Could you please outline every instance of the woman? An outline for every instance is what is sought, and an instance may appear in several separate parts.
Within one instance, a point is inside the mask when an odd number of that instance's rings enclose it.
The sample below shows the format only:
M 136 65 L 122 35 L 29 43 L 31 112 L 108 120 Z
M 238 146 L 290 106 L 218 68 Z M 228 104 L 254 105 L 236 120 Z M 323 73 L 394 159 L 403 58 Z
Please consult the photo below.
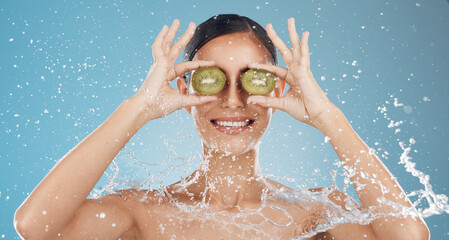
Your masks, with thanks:
M 411 208 L 410 202 L 399 185 L 382 163 L 369 149 L 353 130 L 343 114 L 326 96 L 316 82 L 310 69 L 307 31 L 298 39 L 293 18 L 288 19 L 288 29 L 292 46 L 292 50 L 277 36 L 271 24 L 267 24 L 267 33 L 260 25 L 245 17 L 229 14 L 212 17 L 197 28 L 192 22 L 185 33 L 172 45 L 180 24 L 176 18 L 171 27 L 164 26 L 152 46 L 154 62 L 144 83 L 136 94 L 122 103 L 103 124 L 62 158 L 17 210 L 15 217 L 15 225 L 18 232 L 25 239 L 269 239 L 287 239 L 307 235 L 308 239 L 429 239 L 429 231 L 421 218 L 383 216 L 365 225 L 345 223 L 318 233 L 314 232 L 320 224 L 326 224 L 337 209 L 331 205 L 341 206 L 346 211 L 352 211 L 351 205 L 361 209 L 377 206 L 379 212 L 391 211 L 387 205 L 380 205 L 376 199 L 380 197 Z M 278 195 L 291 189 L 262 176 L 258 158 L 260 140 L 268 127 L 272 113 L 278 109 L 287 112 L 297 120 L 315 127 L 327 136 L 345 166 L 354 170 L 351 177 L 363 206 L 358 205 L 342 192 L 332 189 L 309 189 L 310 193 L 327 193 L 331 204 L 321 201 L 288 201 Z M 96 199 L 85 199 L 116 155 L 136 132 L 149 121 L 165 116 L 183 107 L 193 118 L 194 124 L 202 140 L 203 152 L 201 164 L 196 171 L 179 182 L 156 191 L 128 189 Z M 226 74 L 226 84 L 223 90 L 211 96 L 203 96 L 193 91 L 192 82 L 186 73 L 210 66 L 218 67 Z M 264 69 L 277 76 L 275 89 L 265 96 L 248 94 L 242 87 L 240 77 L 246 70 L 255 68 Z M 277 66 L 275 46 L 279 50 L 288 69 Z M 173 64 L 186 45 L 185 62 Z M 361 177 L 361 171 L 370 176 L 377 175 L 377 182 Z M 176 78 L 178 91 L 170 87 L 169 82 Z M 283 95 L 286 82 L 291 88 Z M 388 188 L 389 192 L 383 193 L 380 186 Z

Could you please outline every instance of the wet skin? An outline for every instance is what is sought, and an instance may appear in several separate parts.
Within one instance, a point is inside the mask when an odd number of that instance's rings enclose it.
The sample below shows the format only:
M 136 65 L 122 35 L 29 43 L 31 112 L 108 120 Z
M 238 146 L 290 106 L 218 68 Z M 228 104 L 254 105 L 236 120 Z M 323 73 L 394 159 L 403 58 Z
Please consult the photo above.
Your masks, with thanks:
M 124 233 L 122 239 L 169 239 L 173 236 L 184 239 L 289 239 L 311 230 L 324 221 L 319 219 L 326 214 L 322 211 L 327 207 L 317 204 L 306 205 L 272 196 L 273 192 L 290 189 L 263 176 L 260 170 L 258 157 L 259 143 L 269 125 L 272 114 L 277 110 L 246 102 L 250 94 L 241 87 L 240 77 L 251 63 L 270 64 L 271 58 L 268 51 L 253 35 L 246 33 L 233 33 L 216 38 L 204 45 L 196 54 L 193 60 L 210 60 L 226 74 L 227 82 L 224 89 L 216 94 L 217 100 L 194 106 L 185 108 L 192 118 L 203 145 L 203 159 L 197 171 L 179 182 L 169 186 L 164 190 L 150 191 L 125 190 L 120 192 L 126 208 L 132 211 L 135 224 Z M 219 131 L 212 120 L 226 118 L 249 118 L 252 122 L 249 128 L 237 134 Z M 180 93 L 197 95 L 190 84 L 186 85 L 184 79 L 180 78 L 177 83 Z M 285 83 L 282 79 L 278 79 L 275 90 L 267 96 L 280 97 L 284 93 Z M 262 206 L 262 194 L 264 190 L 269 194 L 266 200 L 267 207 Z M 193 213 L 182 210 L 179 206 L 197 208 Z M 322 233 L 309 239 L 319 239 L 327 234 Z M 271 205 L 280 207 L 284 211 L 271 209 Z M 199 208 L 202 203 L 208 204 L 206 209 Z
M 318 85 L 311 72 L 308 48 L 308 32 L 304 33 L 300 42 L 292 19 L 287 22 L 293 49 L 288 48 L 277 35 L 271 25 L 267 24 L 267 33 L 281 54 L 288 68 L 271 65 L 268 51 L 249 33 L 236 33 L 220 36 L 205 44 L 196 54 L 193 60 L 174 65 L 176 59 L 193 34 L 195 27 L 192 23 L 185 34 L 172 45 L 180 23 L 176 19 L 169 29 L 165 25 L 153 44 L 153 56 L 155 60 L 143 85 L 135 95 L 121 104 L 113 114 L 97 129 L 64 157 L 40 183 L 15 213 L 15 228 L 24 238 L 43 239 L 288 239 L 312 230 L 318 225 L 327 221 L 324 217 L 327 211 L 332 211 L 330 205 L 309 201 L 287 201 L 275 194 L 290 189 L 263 176 L 259 166 L 259 143 L 269 125 L 272 113 L 277 109 L 284 111 L 297 120 L 316 128 L 326 135 L 345 166 L 355 169 L 351 179 L 364 209 L 378 205 L 377 199 L 382 197 L 404 206 L 411 206 L 410 202 L 394 177 L 376 156 L 370 153 L 369 148 L 357 135 L 339 109 L 332 104 Z M 179 182 L 155 191 L 127 189 L 92 200 L 87 197 L 114 157 L 138 130 L 151 120 L 163 117 L 182 108 L 192 115 L 193 122 L 202 140 L 203 153 L 200 165 L 196 171 Z M 308 239 L 427 239 L 429 235 L 425 222 L 421 218 L 399 217 L 388 217 L 377 218 L 367 225 L 343 223 Z M 208 66 L 217 66 L 226 74 L 227 82 L 225 88 L 214 96 L 200 96 L 193 91 L 191 85 L 186 84 L 181 74 Z M 267 96 L 251 96 L 241 88 L 239 77 L 246 69 L 257 67 L 267 70 L 279 77 L 274 91 Z M 362 208 L 342 192 L 335 190 L 326 197 L 346 211 L 345 199 L 352 201 L 356 208 Z M 251 120 L 247 129 L 224 130 L 217 126 L 224 122 Z M 378 181 L 391 191 L 383 193 L 377 183 L 362 178 L 361 171 L 377 177 Z M 168 84 L 177 77 L 178 92 Z M 309 189 L 304 192 L 320 192 L 324 189 Z M 291 87 L 283 96 L 286 82 Z M 364 184 L 364 188 L 357 188 L 358 183 Z
M 306 206 L 296 203 L 283 200 L 270 196 L 266 201 L 277 206 L 281 206 L 288 213 L 263 206 L 261 200 L 263 191 L 273 192 L 288 188 L 263 177 L 260 171 L 258 159 L 259 143 L 269 124 L 273 110 L 256 104 L 248 104 L 247 100 L 250 94 L 243 90 L 240 80 L 241 75 L 251 63 L 270 64 L 271 59 L 269 53 L 255 37 L 247 33 L 234 33 L 216 38 L 204 45 L 196 54 L 193 60 L 212 60 L 225 73 L 227 80 L 225 88 L 217 94 L 218 100 L 185 109 L 191 114 L 198 133 L 202 139 L 204 156 L 199 169 L 185 179 L 168 187 L 166 191 L 147 193 L 141 190 L 138 195 L 149 195 L 145 204 L 135 201 L 142 214 L 137 217 L 142 227 L 137 230 L 143 238 L 168 239 L 173 235 L 181 236 L 186 239 L 198 238 L 213 239 L 219 236 L 224 239 L 289 239 L 307 230 L 312 230 L 319 221 L 318 213 L 323 207 L 315 206 L 310 210 L 306 210 Z M 224 118 L 239 119 L 248 118 L 252 121 L 249 128 L 238 133 L 222 132 L 212 120 Z M 191 82 L 188 87 L 183 80 L 179 79 L 177 84 L 180 92 L 187 94 L 199 95 L 192 90 Z M 285 85 L 284 80 L 278 80 L 277 87 L 269 96 L 278 97 L 282 95 Z M 178 207 L 184 204 L 198 209 L 193 213 L 185 212 Z M 208 205 L 209 211 L 199 207 L 204 201 Z M 271 221 L 285 227 L 281 228 L 270 222 Z M 243 217 L 236 216 L 242 213 Z M 230 220 L 235 218 L 235 222 Z
M 271 195 L 273 192 L 291 189 L 264 177 L 260 171 L 258 159 L 259 143 L 269 124 L 274 109 L 247 103 L 250 94 L 243 90 L 240 80 L 241 75 L 251 63 L 270 64 L 271 59 L 269 53 L 255 37 L 247 33 L 234 33 L 216 38 L 204 45 L 196 54 L 193 60 L 210 60 L 226 74 L 227 82 L 224 89 L 216 94 L 217 100 L 184 109 L 192 116 L 195 127 L 202 140 L 204 156 L 199 169 L 182 181 L 169 186 L 165 189 L 153 192 L 128 190 L 123 191 L 122 196 L 126 201 L 129 209 L 133 209 L 135 225 L 128 231 L 128 235 L 141 239 L 169 239 L 174 236 L 184 239 L 289 239 L 313 230 L 318 224 L 327 222 L 320 217 L 324 217 L 326 206 L 318 204 L 302 204 L 285 200 Z M 226 117 L 237 118 L 249 118 L 252 122 L 249 128 L 237 134 L 226 133 L 219 130 L 212 120 Z M 192 88 L 191 83 L 187 86 L 183 78 L 179 78 L 177 83 L 180 93 L 198 95 Z M 278 79 L 276 89 L 268 96 L 279 97 L 284 93 L 285 83 L 282 79 Z M 262 206 L 262 194 L 264 190 L 268 193 L 266 206 Z M 308 239 L 319 239 L 329 235 L 324 232 Z M 284 211 L 272 209 L 271 205 L 280 207 Z M 189 206 L 196 210 L 192 212 L 185 211 Z M 206 209 L 201 208 L 202 203 L 208 204 Z M 344 199 L 344 195 L 336 192 Z M 314 189 L 310 191 L 318 191 L 321 189 Z
M 300 44 L 296 33 L 293 19 L 289 19 L 289 32 L 293 46 L 293 50 L 285 46 L 275 33 L 271 25 L 267 25 L 268 34 L 281 53 L 289 69 L 272 66 L 269 52 L 253 35 L 246 33 L 236 33 L 220 36 L 205 44 L 195 55 L 193 60 L 213 61 L 212 65 L 218 67 L 225 73 L 227 80 L 225 88 L 216 95 L 217 99 L 202 104 L 184 107 L 192 116 L 195 127 L 202 140 L 203 150 L 203 157 L 198 170 L 180 182 L 167 187 L 162 194 L 150 193 L 147 202 L 135 204 L 142 207 L 134 233 L 145 238 L 168 239 L 172 236 L 189 239 L 288 239 L 299 236 L 314 229 L 318 224 L 326 223 L 325 212 L 331 211 L 329 206 L 311 202 L 302 204 L 275 197 L 272 193 L 290 189 L 262 176 L 259 165 L 259 143 L 269 124 L 272 114 L 278 108 L 288 113 L 297 120 L 317 128 L 325 134 L 334 130 L 325 129 L 329 122 L 335 123 L 334 129 L 340 124 L 349 132 L 350 127 L 345 126 L 346 120 L 339 111 L 327 98 L 316 82 L 311 72 L 308 48 L 308 32 L 304 33 Z M 267 96 L 251 96 L 241 87 L 240 76 L 249 68 L 260 67 L 272 72 L 278 76 L 275 90 Z M 373 227 L 369 225 L 349 224 L 342 224 L 334 228 L 317 234 L 308 239 L 376 239 Z M 252 120 L 249 128 L 233 134 L 218 129 L 215 120 L 223 119 L 230 121 Z M 358 209 L 362 208 L 344 193 L 336 190 L 327 196 L 333 203 L 346 210 L 345 200 L 351 201 Z M 200 96 L 193 91 L 191 84 L 186 85 L 184 78 L 178 77 L 177 84 L 179 93 Z M 268 192 L 267 201 L 284 211 L 274 210 L 268 206 L 264 207 L 261 200 L 263 192 Z M 191 212 L 182 210 L 186 206 L 196 206 L 196 211 Z M 286 82 L 290 85 L 289 91 L 283 96 Z M 208 204 L 206 209 L 197 208 L 202 203 Z M 319 192 L 324 189 L 309 189 L 313 192 Z M 348 138 L 340 141 L 356 141 Z M 144 190 L 136 195 L 147 194 Z M 418 226 L 422 229 L 422 224 L 418 222 Z M 243 217 L 237 217 L 242 213 Z M 393 225 L 395 221 L 390 219 Z

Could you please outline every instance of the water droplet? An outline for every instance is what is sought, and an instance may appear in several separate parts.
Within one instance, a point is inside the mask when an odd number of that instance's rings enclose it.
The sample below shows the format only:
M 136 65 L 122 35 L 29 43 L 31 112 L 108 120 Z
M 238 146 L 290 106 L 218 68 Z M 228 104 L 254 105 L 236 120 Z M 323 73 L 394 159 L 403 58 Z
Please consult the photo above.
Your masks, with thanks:
M 413 111 L 413 107 L 409 106 L 404 106 L 403 109 L 405 113 L 409 114 Z

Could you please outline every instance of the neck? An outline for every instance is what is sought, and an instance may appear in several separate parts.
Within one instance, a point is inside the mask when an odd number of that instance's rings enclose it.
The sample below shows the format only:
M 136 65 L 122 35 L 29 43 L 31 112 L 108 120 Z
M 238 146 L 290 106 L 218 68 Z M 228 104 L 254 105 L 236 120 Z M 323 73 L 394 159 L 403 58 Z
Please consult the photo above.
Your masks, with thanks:
M 259 146 L 241 155 L 231 155 L 209 148 L 203 143 L 203 152 L 202 161 L 199 168 L 194 174 L 198 184 L 197 186 L 203 189 L 203 197 L 211 204 L 219 206 L 222 208 L 232 208 L 246 204 L 259 203 L 263 187 L 262 180 L 262 176 L 258 160 Z

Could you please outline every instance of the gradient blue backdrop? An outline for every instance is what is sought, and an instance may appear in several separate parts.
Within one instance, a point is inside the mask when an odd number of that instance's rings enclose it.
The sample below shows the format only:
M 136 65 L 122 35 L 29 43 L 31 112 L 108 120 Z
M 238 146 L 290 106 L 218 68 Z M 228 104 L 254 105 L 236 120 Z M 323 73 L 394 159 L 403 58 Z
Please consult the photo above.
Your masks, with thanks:
M 345 114 L 358 134 L 372 147 L 399 181 L 407 193 L 424 187 L 398 163 L 401 150 L 399 142 L 409 143 L 410 137 L 416 141 L 410 154 L 418 169 L 429 175 L 435 193 L 448 195 L 448 179 L 449 155 L 447 151 L 449 92 L 449 3 L 445 0 L 423 1 L 419 0 L 385 1 L 352 0 L 342 1 L 181 1 L 169 0 L 147 1 L 105 1 L 1 1 L 0 6 L 0 184 L 0 239 L 20 239 L 13 229 L 13 213 L 60 158 L 97 127 L 126 99 L 132 96 L 142 83 L 152 62 L 151 47 L 155 37 L 164 24 L 170 25 L 174 18 L 180 19 L 181 25 L 178 38 L 185 30 L 190 20 L 198 24 L 219 13 L 236 13 L 250 17 L 264 26 L 270 22 L 288 45 L 287 18 L 295 17 L 298 31 L 310 31 L 311 68 L 317 81 L 330 98 Z M 111 167 L 97 185 L 93 193 L 105 193 L 103 187 L 116 175 L 113 182 L 115 188 L 126 187 L 144 182 L 144 187 L 155 187 L 173 182 L 193 171 L 197 165 L 200 151 L 200 140 L 187 113 L 181 110 L 165 118 L 152 121 L 139 131 L 116 158 L 117 165 Z M 277 111 L 261 144 L 261 165 L 264 172 L 293 187 L 304 185 L 311 187 L 329 186 L 332 182 L 329 170 L 338 169 L 337 183 L 342 187 L 342 170 L 337 165 L 338 157 L 320 132 L 295 120 L 286 113 Z M 448 239 L 448 215 L 444 214 L 425 218 L 434 239 Z M 390 121 L 403 123 L 396 127 L 388 127 Z M 347 189 L 353 196 L 355 190 Z M 386 107 L 386 112 L 378 109 Z

